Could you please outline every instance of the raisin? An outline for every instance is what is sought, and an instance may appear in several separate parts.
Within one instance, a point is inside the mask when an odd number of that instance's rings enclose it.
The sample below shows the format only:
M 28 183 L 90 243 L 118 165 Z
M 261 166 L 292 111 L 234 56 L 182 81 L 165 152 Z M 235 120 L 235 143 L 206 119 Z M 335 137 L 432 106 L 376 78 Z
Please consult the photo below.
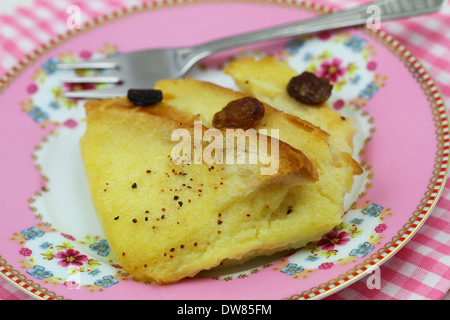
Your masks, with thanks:
M 244 97 L 230 102 L 220 111 L 215 114 L 213 118 L 213 126 L 216 128 L 236 128 L 247 129 L 255 127 L 263 117 L 265 112 L 264 105 L 258 100 L 252 97 Z
M 313 73 L 304 71 L 302 74 L 292 78 L 288 84 L 287 89 L 289 95 L 298 101 L 307 105 L 317 106 L 322 104 L 328 100 L 331 95 L 333 87 L 330 83 L 328 78 L 324 77 L 320 78 Z
M 157 103 L 162 101 L 162 92 L 161 90 L 151 89 L 129 89 L 127 95 L 128 99 L 136 105 L 141 106 L 150 106 Z

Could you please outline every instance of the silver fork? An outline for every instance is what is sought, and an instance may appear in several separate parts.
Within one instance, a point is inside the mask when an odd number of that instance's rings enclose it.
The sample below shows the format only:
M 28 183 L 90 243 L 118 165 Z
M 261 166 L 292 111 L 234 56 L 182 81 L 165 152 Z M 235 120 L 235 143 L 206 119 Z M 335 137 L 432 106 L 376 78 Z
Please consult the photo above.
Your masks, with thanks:
M 146 50 L 111 56 L 104 59 L 87 62 L 66 63 L 57 65 L 59 69 L 114 69 L 115 73 L 111 75 L 103 75 L 88 77 L 72 77 L 61 80 L 67 83 L 112 83 L 117 84 L 112 87 L 94 90 L 85 90 L 66 92 L 66 98 L 110 98 L 120 96 L 126 96 L 128 89 L 152 88 L 156 81 L 167 78 L 180 78 L 198 62 L 204 58 L 218 52 L 260 42 L 290 37 L 307 35 L 320 32 L 354 26 L 365 25 L 370 28 L 369 19 L 379 13 L 380 21 L 384 21 L 426 14 L 438 11 L 446 5 L 447 0 L 380 0 L 371 3 L 359 6 L 342 11 L 272 28 L 221 39 L 191 47 L 155 49 Z

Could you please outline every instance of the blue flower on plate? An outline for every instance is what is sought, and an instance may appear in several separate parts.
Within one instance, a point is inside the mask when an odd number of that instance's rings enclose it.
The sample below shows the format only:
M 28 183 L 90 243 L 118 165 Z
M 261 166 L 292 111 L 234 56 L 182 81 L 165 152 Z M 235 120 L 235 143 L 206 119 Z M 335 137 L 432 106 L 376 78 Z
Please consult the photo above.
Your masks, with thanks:
M 353 219 L 349 222 L 353 225 L 361 225 L 363 223 L 364 219 L 355 218 Z
M 47 270 L 46 271 L 44 267 L 37 265 L 32 268 L 34 269 L 27 270 L 27 274 L 28 273 L 38 279 L 41 279 L 51 277 L 53 276 L 52 272 Z
M 371 203 L 369 206 L 361 210 L 362 213 L 371 217 L 377 217 L 384 208 L 381 206 L 374 203 Z
M 294 38 L 287 43 L 286 48 L 286 49 L 289 53 L 294 54 L 298 52 L 304 45 L 306 40 L 298 38 Z
M 377 92 L 379 88 L 378 87 L 375 83 L 371 82 L 373 83 L 368 84 L 365 89 L 361 91 L 360 96 L 361 97 L 367 100 L 371 99 L 373 95 Z
M 95 281 L 94 284 L 101 286 L 105 288 L 109 287 L 119 282 L 119 281 L 115 279 L 110 275 L 106 276 L 105 276 L 101 279 Z
M 308 52 L 308 53 L 305 54 L 303 58 L 304 61 L 306 62 L 310 61 L 313 57 L 313 56 L 312 54 Z
M 57 69 L 57 64 L 60 62 L 55 58 L 53 57 L 51 58 L 42 64 L 42 67 L 46 73 L 50 75 L 51 74 L 55 73 Z
M 102 272 L 97 268 L 93 269 L 88 271 L 88 275 L 93 276 L 95 276 L 99 274 L 100 273 Z
M 60 106 L 56 101 L 52 101 L 49 103 L 49 107 L 56 110 L 60 108 Z
M 48 114 L 40 109 L 39 107 L 35 106 L 34 106 L 28 113 L 33 119 L 34 120 L 39 123 L 49 118 Z
M 37 237 L 41 237 L 45 233 L 41 231 L 35 227 L 31 227 L 31 228 L 23 230 L 21 233 L 25 238 L 27 240 L 32 240 L 36 238 Z
M 375 248 L 375 247 L 368 242 L 363 242 L 365 243 L 360 244 L 357 249 L 353 249 L 350 253 L 351 257 L 352 256 L 364 257 L 365 256 Z
M 345 41 L 345 46 L 350 48 L 354 51 L 356 52 L 360 52 L 364 47 L 367 41 L 362 38 L 357 36 L 352 36 L 346 43 Z
M 319 259 L 319 257 L 315 255 L 308 255 L 306 259 L 304 260 L 311 261 L 315 261 Z
M 281 268 L 281 272 L 285 273 L 289 275 L 295 275 L 295 274 L 304 270 L 304 268 L 294 263 L 289 263 L 287 266 L 282 269 Z
M 358 84 L 359 80 L 360 82 L 361 76 L 359 74 L 357 75 L 354 76 L 356 77 L 351 78 L 350 81 L 352 84 Z
M 53 244 L 46 241 L 46 242 L 43 243 L 39 246 L 40 248 L 46 250 L 44 249 L 48 249 L 51 248 Z
M 97 252 L 97 254 L 101 255 L 102 256 L 107 256 L 110 252 L 110 248 L 108 242 L 104 239 L 101 240 L 91 245 L 90 246 L 91 249 Z

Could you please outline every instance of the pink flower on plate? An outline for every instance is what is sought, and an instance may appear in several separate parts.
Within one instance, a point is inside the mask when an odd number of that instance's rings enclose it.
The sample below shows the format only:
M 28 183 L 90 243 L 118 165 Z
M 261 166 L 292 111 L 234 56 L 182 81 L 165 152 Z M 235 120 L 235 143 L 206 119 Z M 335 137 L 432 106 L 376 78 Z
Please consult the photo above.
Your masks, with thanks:
M 334 266 L 334 263 L 332 262 L 324 262 L 326 263 L 321 263 L 323 264 L 319 265 L 318 269 L 328 269 Z
M 382 223 L 375 227 L 375 232 L 377 233 L 381 233 L 387 228 L 386 224 Z
M 65 238 L 69 240 L 75 241 L 76 239 L 71 235 L 63 233 L 60 234 Z
M 65 286 L 70 289 L 80 289 L 81 287 L 81 285 L 75 281 L 66 281 L 62 284 Z
M 88 261 L 88 257 L 85 255 L 80 254 L 80 252 L 76 250 L 71 249 L 67 249 L 65 252 L 61 251 L 56 254 L 55 257 L 59 259 L 62 259 L 57 263 L 63 267 L 67 267 L 71 265 L 79 266 L 83 265 L 83 261 Z
M 71 128 L 75 128 L 78 124 L 76 120 L 72 119 L 69 119 L 65 121 L 64 124 L 66 127 Z
M 329 78 L 330 82 L 335 83 L 338 79 L 340 77 L 344 75 L 346 70 L 344 67 L 341 67 L 342 62 L 343 61 L 337 58 L 334 58 L 331 62 L 329 61 L 325 61 L 321 64 L 320 69 L 318 72 L 318 76 L 320 77 L 324 77 Z
M 370 61 L 369 63 L 368 61 L 367 68 L 368 70 L 372 71 L 376 69 L 377 65 L 378 64 L 374 61 Z
M 63 285 L 70 289 L 79 289 L 81 288 L 81 284 L 77 283 L 79 282 L 73 281 L 64 281 Z
M 339 110 L 343 108 L 345 104 L 345 101 L 343 99 L 339 99 L 333 103 L 333 107 L 335 110 Z
M 32 254 L 32 250 L 28 248 L 24 248 L 26 247 L 22 248 L 21 248 L 19 252 L 21 255 L 26 256 L 30 256 Z
M 321 247 L 322 247 L 323 250 L 333 250 L 336 245 L 337 245 L 341 246 L 346 244 L 350 239 L 348 237 L 349 235 L 350 234 L 344 231 L 338 233 L 338 231 L 331 231 L 322 239 L 316 244 Z
M 92 52 L 87 50 L 84 50 L 79 53 L 81 54 L 79 54 L 82 59 L 86 60 L 91 58 L 92 56 Z
M 31 84 L 27 86 L 27 92 L 30 94 L 35 94 L 33 93 L 37 92 L 38 88 L 36 84 L 35 83 L 31 83 Z
M 322 31 L 324 32 L 319 32 L 317 35 L 317 36 L 319 39 L 324 41 L 330 39 L 332 35 L 333 34 L 329 31 Z

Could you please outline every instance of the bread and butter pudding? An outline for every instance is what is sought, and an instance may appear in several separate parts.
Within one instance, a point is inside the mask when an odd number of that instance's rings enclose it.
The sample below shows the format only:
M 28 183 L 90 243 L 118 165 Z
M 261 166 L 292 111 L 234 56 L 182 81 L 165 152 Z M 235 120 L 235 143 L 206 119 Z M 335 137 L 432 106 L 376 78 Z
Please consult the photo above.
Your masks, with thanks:
M 256 83 L 246 92 L 247 86 L 242 86 L 244 94 L 207 82 L 192 79 L 166 80 L 157 82 L 155 89 L 162 91 L 164 100 L 147 107 L 138 106 L 127 98 L 95 100 L 86 103 L 87 130 L 80 142 L 82 157 L 93 202 L 111 248 L 118 262 L 135 280 L 163 284 L 172 283 L 215 267 L 226 261 L 239 263 L 260 255 L 269 255 L 283 250 L 298 248 L 316 240 L 342 221 L 344 196 L 352 188 L 354 176 L 363 172 L 351 155 L 354 124 L 326 106 L 300 112 L 294 108 L 305 108 L 273 84 L 267 85 L 272 89 L 267 91 L 263 84 Z M 204 133 L 222 121 L 225 110 L 236 110 L 235 100 L 241 102 L 248 98 L 258 100 L 262 104 L 256 109 L 257 121 L 245 121 L 258 133 L 256 137 L 278 142 L 279 167 L 275 174 L 262 175 L 261 170 L 267 163 L 211 163 L 207 161 L 175 163 L 172 152 L 177 143 L 170 137 L 175 130 L 182 129 L 194 134 L 194 123 L 201 122 Z M 241 67 L 246 68 L 246 60 L 234 62 L 227 71 L 240 83 Z M 229 123 L 227 119 L 218 130 L 225 136 Z M 283 74 L 276 64 L 271 64 L 273 75 Z M 203 151 L 210 146 L 211 141 L 203 141 L 200 147 Z M 256 76 L 257 67 L 248 74 Z M 270 135 L 278 129 L 278 137 Z M 253 78 L 242 82 L 247 85 Z M 280 80 L 280 87 L 287 84 Z M 247 148 L 246 157 L 252 152 Z M 321 116 L 313 116 L 314 110 Z
M 161 103 L 150 108 L 138 107 L 125 98 L 86 102 L 87 130 L 81 141 L 81 150 L 93 202 L 102 224 L 109 244 L 119 263 L 134 279 L 147 282 L 168 283 L 193 276 L 202 270 L 217 266 L 223 259 L 240 259 L 251 252 L 272 251 L 275 245 L 260 240 L 257 234 L 269 232 L 272 213 L 281 204 L 292 185 L 315 182 L 318 178 L 316 168 L 302 152 L 281 141 L 279 145 L 279 167 L 277 173 L 272 175 L 260 175 L 260 168 L 265 164 L 229 164 L 187 163 L 175 164 L 171 158 L 172 151 L 177 142 L 170 139 L 174 130 L 182 128 L 192 132 L 194 115 L 180 112 L 169 106 Z M 207 144 L 203 143 L 201 148 L 206 148 Z

